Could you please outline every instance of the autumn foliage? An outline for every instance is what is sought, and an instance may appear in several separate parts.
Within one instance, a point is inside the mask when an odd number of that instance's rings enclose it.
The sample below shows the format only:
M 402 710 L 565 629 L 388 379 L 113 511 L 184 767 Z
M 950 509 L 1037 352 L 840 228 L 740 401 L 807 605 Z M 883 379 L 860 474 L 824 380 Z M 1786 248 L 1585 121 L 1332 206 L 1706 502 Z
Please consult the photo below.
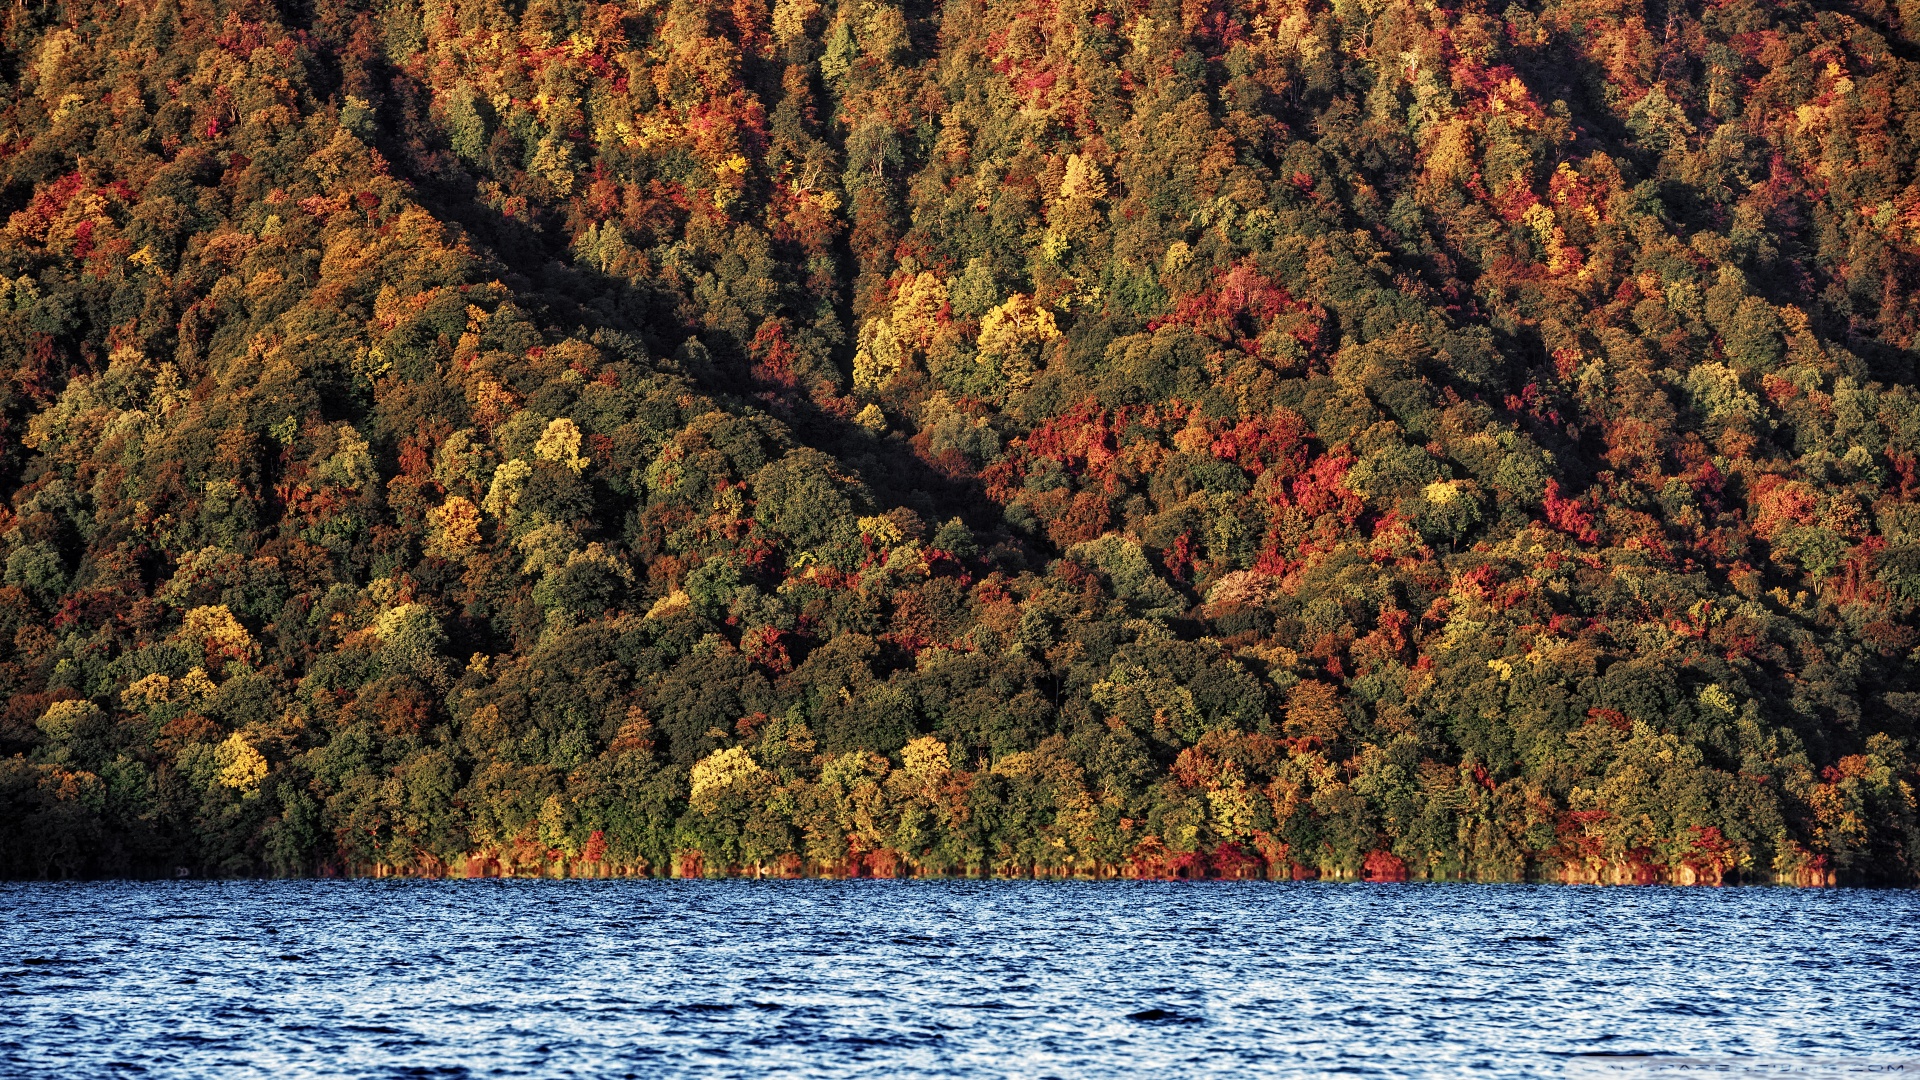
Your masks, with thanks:
M 1898 3 L 1230 0 L 433 1 L 43 0 L 0 14 L 0 874 L 757 875 L 1914 882 L 1920 873 L 1920 411 L 1915 362 L 1920 320 L 1920 24 Z

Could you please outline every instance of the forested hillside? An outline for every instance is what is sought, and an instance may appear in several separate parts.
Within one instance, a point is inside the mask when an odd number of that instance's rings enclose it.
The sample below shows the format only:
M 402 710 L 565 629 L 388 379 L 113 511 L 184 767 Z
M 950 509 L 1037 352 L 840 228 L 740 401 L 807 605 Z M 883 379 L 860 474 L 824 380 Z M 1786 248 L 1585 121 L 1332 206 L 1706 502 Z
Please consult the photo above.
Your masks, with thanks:
M 1920 392 L 1920 4 L 1910 0 L 648 0 L 22 0 L 0 14 L 0 872 L 17 876 L 376 873 L 1222 876 L 1912 883 L 1920 872 Z

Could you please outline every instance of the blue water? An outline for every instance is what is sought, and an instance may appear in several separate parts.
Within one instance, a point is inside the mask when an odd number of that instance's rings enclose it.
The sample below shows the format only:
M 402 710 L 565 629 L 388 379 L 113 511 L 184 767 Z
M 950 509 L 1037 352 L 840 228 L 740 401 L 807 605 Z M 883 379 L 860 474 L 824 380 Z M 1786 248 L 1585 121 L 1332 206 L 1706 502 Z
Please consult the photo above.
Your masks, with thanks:
M 1743 1063 L 1920 1062 L 1920 893 L 1831 890 L 1223 883 L 813 882 L 199 882 L 0 885 L 0 1071 L 10 1076 L 1009 1076 L 1279 1074 L 1547 1076 L 1638 1068 L 1630 1054 L 1680 1055 Z

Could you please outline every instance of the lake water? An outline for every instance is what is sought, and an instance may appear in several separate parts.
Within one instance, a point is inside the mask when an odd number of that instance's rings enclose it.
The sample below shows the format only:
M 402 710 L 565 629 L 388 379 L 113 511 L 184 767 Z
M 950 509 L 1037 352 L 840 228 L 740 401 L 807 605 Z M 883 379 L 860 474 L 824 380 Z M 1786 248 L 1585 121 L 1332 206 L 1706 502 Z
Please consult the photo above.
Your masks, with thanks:
M 1441 1075 L 1652 1075 L 1696 1059 L 1755 1074 L 1807 1076 L 1806 1065 L 1920 1073 L 1920 892 L 1280 883 L 487 881 L 0 884 L 0 1071 L 10 1076 L 750 1076 Z

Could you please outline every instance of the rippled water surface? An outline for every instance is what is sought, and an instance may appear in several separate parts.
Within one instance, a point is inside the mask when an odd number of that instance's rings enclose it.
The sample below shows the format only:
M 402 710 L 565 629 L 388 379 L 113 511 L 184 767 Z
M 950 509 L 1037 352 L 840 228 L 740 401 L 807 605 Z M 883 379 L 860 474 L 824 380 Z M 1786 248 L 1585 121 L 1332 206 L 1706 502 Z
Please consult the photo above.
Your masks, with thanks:
M 1197 1073 L 1583 1075 L 1606 1055 L 1651 1053 L 1763 1060 L 1859 1057 L 1920 1062 L 1920 894 L 1909 892 L 1241 883 L 707 882 L 358 882 L 0 884 L 0 1070 L 10 1075 L 286 1076 L 707 1075 L 1069 1076 Z

